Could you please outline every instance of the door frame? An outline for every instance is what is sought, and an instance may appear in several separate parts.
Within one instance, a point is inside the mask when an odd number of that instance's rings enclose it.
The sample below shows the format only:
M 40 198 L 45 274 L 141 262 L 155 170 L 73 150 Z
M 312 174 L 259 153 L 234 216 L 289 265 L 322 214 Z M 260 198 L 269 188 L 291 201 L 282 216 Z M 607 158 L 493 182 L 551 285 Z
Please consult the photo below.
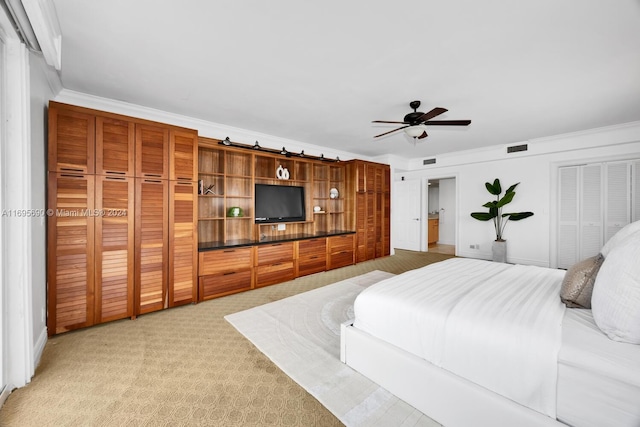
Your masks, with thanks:
M 422 184 L 423 200 L 421 206 L 421 251 L 428 252 L 428 214 L 429 210 L 428 201 L 429 181 L 433 180 L 454 179 L 455 181 L 455 193 L 454 197 L 455 207 L 454 241 L 455 249 L 455 255 L 458 256 L 459 242 L 459 215 L 458 211 L 460 206 L 459 175 L 458 173 L 453 173 L 451 174 L 439 174 L 429 175 L 421 178 Z

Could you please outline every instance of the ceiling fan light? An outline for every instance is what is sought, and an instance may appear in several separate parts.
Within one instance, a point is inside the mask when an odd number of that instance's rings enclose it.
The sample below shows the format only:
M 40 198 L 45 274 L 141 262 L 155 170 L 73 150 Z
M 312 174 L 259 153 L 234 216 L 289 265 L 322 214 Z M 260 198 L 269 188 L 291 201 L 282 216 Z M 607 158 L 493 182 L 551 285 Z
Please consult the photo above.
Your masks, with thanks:
M 422 125 L 418 125 L 414 126 L 411 126 L 407 128 L 404 129 L 404 132 L 409 136 L 413 138 L 416 138 L 423 134 L 426 130 L 426 126 Z

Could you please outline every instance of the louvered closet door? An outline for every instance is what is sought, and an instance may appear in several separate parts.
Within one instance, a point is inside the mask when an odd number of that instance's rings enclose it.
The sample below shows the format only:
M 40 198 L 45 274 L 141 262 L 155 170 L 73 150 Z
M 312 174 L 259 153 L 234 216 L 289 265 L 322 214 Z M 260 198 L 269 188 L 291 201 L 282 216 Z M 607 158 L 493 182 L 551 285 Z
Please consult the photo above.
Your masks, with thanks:
M 94 208 L 94 175 L 49 173 L 49 201 L 48 206 L 55 214 L 48 216 L 48 248 L 47 252 L 48 266 L 47 270 L 48 294 L 48 334 L 51 335 L 92 325 L 94 320 L 94 217 L 90 213 Z
M 95 314 L 95 322 L 100 323 L 133 316 L 134 264 L 134 178 L 99 176 L 96 179 L 96 213 L 95 240 L 96 244 L 95 255 L 96 264 L 95 269 L 95 299 L 96 303 Z
M 196 301 L 197 291 L 197 187 L 195 182 L 170 181 L 169 228 L 169 306 L 173 306 L 190 303 Z
M 356 237 L 357 241 L 356 254 L 356 258 L 357 262 L 367 261 L 367 255 L 366 246 L 367 240 L 367 231 L 366 226 L 367 222 L 366 209 L 366 205 L 367 193 L 363 192 L 358 192 L 356 195 Z
M 97 116 L 96 121 L 96 174 L 100 175 L 121 176 L 133 177 L 135 173 L 135 124 L 129 121 Z
M 156 126 L 145 124 L 136 124 L 136 177 L 144 177 L 154 179 L 168 179 L 169 175 L 169 129 L 162 126 Z
M 578 261 L 578 228 L 579 214 L 578 203 L 579 167 L 564 167 L 559 169 L 559 181 L 560 185 L 559 198 L 559 214 L 558 237 L 558 268 L 568 268 Z
M 193 131 L 180 130 L 176 129 L 171 129 L 170 134 L 170 180 L 197 181 L 198 137 L 197 132 Z
M 49 107 L 48 130 L 49 135 L 48 150 L 48 170 L 52 172 L 69 172 L 93 174 L 95 170 L 95 116 L 70 110 L 52 102 Z
M 606 194 L 605 213 L 605 231 L 604 242 L 608 241 L 613 235 L 627 224 L 631 222 L 631 199 L 629 196 L 631 193 L 631 163 L 627 162 L 617 162 L 606 164 L 606 186 L 605 190 Z
M 603 208 L 602 204 L 603 196 L 603 180 L 602 165 L 598 164 L 582 166 L 581 187 L 580 195 L 581 203 L 580 242 L 579 261 L 598 254 L 603 244 Z
M 166 303 L 168 263 L 168 181 L 136 178 L 136 201 L 135 234 L 136 263 L 135 277 L 135 308 L 136 314 L 142 314 L 163 309 Z

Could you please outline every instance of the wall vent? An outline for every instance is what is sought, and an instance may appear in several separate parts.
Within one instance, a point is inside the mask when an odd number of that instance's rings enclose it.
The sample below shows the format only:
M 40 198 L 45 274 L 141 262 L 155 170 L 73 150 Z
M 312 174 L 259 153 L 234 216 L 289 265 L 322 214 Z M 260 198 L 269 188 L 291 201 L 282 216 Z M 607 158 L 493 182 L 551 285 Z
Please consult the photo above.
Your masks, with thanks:
M 436 158 L 430 158 L 432 159 L 427 159 L 423 160 L 423 165 L 435 164 L 436 162 Z
M 523 144 L 521 145 L 511 146 L 507 147 L 507 153 L 512 153 L 516 152 L 527 151 L 528 150 L 528 146 L 527 144 Z

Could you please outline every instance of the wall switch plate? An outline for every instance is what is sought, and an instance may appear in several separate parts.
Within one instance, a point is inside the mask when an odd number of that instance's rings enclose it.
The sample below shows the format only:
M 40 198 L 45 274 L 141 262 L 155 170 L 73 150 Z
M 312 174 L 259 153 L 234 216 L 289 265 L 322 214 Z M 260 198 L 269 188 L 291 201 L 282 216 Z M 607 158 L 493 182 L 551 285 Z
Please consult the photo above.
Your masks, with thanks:
M 282 231 L 286 229 L 286 224 L 278 224 L 277 226 L 277 230 L 280 231 Z

